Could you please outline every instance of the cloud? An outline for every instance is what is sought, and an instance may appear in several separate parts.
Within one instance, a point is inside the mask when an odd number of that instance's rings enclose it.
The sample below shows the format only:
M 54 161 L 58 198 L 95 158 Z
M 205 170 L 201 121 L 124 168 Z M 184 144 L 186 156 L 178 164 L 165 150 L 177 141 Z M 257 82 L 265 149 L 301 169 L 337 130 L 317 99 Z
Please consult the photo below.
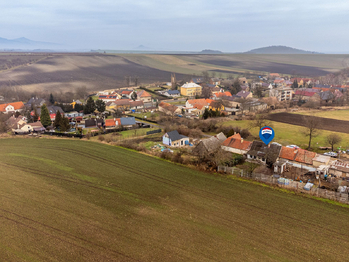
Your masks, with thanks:
M 2 33 L 0 37 L 13 38 L 24 36 L 35 40 L 65 43 L 78 47 L 91 48 L 100 48 L 126 49 L 142 44 L 164 49 L 168 48 L 174 50 L 196 50 L 204 48 L 206 44 L 213 48 L 218 47 L 227 51 L 243 51 L 248 47 L 258 47 L 265 43 L 275 44 L 282 43 L 292 46 L 309 46 L 315 50 L 335 48 L 344 48 L 349 38 L 343 31 L 348 23 L 347 15 L 349 10 L 349 3 L 339 0 L 334 2 L 310 0 L 304 1 L 297 0 L 293 1 L 273 0 L 258 1 L 254 0 L 236 1 L 217 0 L 167 1 L 158 0 L 146 1 L 137 0 L 133 1 L 109 1 L 73 0 L 49 1 L 35 0 L 29 1 L 20 0 L 18 1 L 7 1 L 0 4 L 2 15 L 0 19 L 2 25 Z M 336 47 L 313 39 L 318 38 L 335 37 L 340 40 Z

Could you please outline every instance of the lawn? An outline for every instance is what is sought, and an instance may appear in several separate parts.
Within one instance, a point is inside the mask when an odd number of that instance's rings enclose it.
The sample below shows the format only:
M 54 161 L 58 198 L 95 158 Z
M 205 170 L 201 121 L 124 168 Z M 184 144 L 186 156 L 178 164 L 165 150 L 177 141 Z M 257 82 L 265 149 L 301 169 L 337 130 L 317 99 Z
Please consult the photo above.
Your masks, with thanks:
M 0 195 L 0 256 L 2 261 L 279 261 L 346 261 L 349 242 L 345 229 L 349 227 L 349 208 L 303 197 L 242 181 L 197 171 L 125 149 L 86 141 L 38 139 L 0 139 Z
M 349 109 L 345 109 L 341 110 L 337 110 L 321 111 L 317 110 L 313 111 L 301 112 L 295 112 L 295 114 L 306 115 L 312 115 L 320 117 L 329 118 L 340 120 L 342 120 L 349 121 Z
M 307 148 L 309 139 L 300 132 L 305 129 L 300 126 L 293 125 L 272 121 L 270 121 L 273 128 L 275 132 L 275 137 L 272 141 L 280 143 L 283 145 L 295 144 L 303 148 Z M 341 146 L 344 148 L 349 148 L 349 134 L 333 132 L 324 130 L 321 130 L 318 136 L 312 139 L 312 146 L 316 152 L 317 148 L 321 146 L 330 146 L 326 141 L 326 137 L 330 134 L 335 133 L 339 135 L 342 139 L 341 144 L 335 146 Z M 249 128 L 251 121 L 247 120 L 243 120 L 241 121 L 228 121 L 223 123 L 224 126 L 239 126 L 242 128 Z M 257 138 L 259 137 L 259 132 L 258 128 L 249 129 L 253 136 Z

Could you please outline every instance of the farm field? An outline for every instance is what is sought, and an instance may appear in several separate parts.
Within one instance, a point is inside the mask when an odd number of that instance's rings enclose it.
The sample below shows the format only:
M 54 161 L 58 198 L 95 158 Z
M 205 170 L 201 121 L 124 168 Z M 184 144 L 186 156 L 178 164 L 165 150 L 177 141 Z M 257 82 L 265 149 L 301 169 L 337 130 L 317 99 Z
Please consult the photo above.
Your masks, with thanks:
M 307 115 L 313 115 L 319 117 L 335 119 L 340 120 L 349 121 L 349 109 L 344 109 L 342 110 L 337 110 L 321 111 L 315 110 L 317 111 L 299 112 L 294 112 L 294 114 Z
M 29 91 L 71 91 L 75 88 L 86 86 L 89 90 L 101 90 L 118 88 L 126 85 L 125 76 L 138 77 L 140 84 L 144 85 L 156 82 L 170 82 L 171 73 L 176 73 L 177 80 L 189 81 L 193 75 L 202 75 L 202 71 L 208 71 L 219 77 L 237 76 L 247 73 L 254 75 L 266 74 L 272 72 L 284 74 L 294 74 L 306 76 L 320 76 L 343 69 L 349 65 L 349 55 L 323 55 L 319 54 L 307 55 L 264 55 L 242 54 L 200 55 L 123 54 L 81 53 L 37 53 L 33 54 L 17 53 L 0 53 L 0 87 L 9 86 L 9 79 L 11 79 L 11 87 L 20 87 Z
M 349 209 L 344 207 L 287 193 L 236 179 L 200 172 L 128 150 L 87 141 L 38 139 L 0 139 L 0 166 L 0 256 L 3 261 L 265 261 L 343 261 L 347 259 L 346 250 L 349 244 L 345 230 L 349 225 Z
M 325 130 L 336 132 L 347 133 L 349 133 L 349 121 L 348 121 L 326 118 L 315 116 L 318 119 L 319 123 L 319 128 Z M 306 119 L 310 117 L 311 116 L 305 115 L 301 116 L 297 114 L 285 113 L 277 113 L 273 114 L 269 114 L 268 118 L 271 120 L 279 122 L 291 124 L 301 126 L 305 126 L 306 124 Z
M 245 54 L 197 55 L 191 55 L 187 54 L 179 55 L 165 55 L 143 54 L 118 54 L 128 60 L 138 64 L 146 65 L 150 67 L 184 74 L 192 74 L 201 75 L 202 71 L 214 71 L 217 75 L 227 76 L 231 74 L 237 75 L 249 72 L 252 74 L 264 74 L 274 72 L 284 74 L 294 74 L 308 76 L 319 76 L 328 74 L 330 72 L 334 72 L 349 66 L 349 55 L 267 55 Z
M 301 126 L 295 125 L 273 121 L 271 121 L 271 125 L 275 132 L 275 137 L 272 141 L 285 145 L 295 144 L 303 148 L 307 148 L 309 140 L 309 138 L 304 136 L 300 131 L 304 128 Z M 317 147 L 325 146 L 329 146 L 326 141 L 326 137 L 330 134 L 335 133 L 339 135 L 342 139 L 340 145 L 335 146 L 341 146 L 344 148 L 349 148 L 349 134 L 347 133 L 334 132 L 326 130 L 321 130 L 318 136 L 312 139 L 312 146 L 316 152 Z M 243 128 L 250 128 L 250 120 L 244 120 L 242 121 L 228 121 L 223 123 L 223 125 L 228 126 L 239 126 Z M 253 128 L 249 130 L 254 137 L 257 138 L 259 137 L 259 132 L 258 128 Z

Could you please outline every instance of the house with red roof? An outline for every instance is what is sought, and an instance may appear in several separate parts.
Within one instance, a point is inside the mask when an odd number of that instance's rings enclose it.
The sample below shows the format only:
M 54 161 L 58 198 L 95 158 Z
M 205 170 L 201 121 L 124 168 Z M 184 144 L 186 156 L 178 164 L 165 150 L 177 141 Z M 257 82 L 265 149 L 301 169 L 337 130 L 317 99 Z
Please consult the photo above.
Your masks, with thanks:
M 239 133 L 237 133 L 232 136 L 228 137 L 223 143 L 221 147 L 222 147 L 223 150 L 234 153 L 243 155 L 247 153 L 250 149 L 252 144 L 252 142 L 244 140 Z
M 14 102 L 12 103 L 0 104 L 0 112 L 4 113 L 5 114 L 19 112 L 23 111 L 24 107 L 24 106 L 23 102 Z
M 127 97 L 127 98 L 131 99 L 132 94 L 136 91 L 132 90 L 129 90 L 125 89 L 126 90 L 122 90 L 119 94 L 123 97 Z
M 220 99 L 224 97 L 232 97 L 232 94 L 228 91 L 224 91 L 226 92 L 217 92 L 212 94 L 212 98 L 215 100 Z
M 158 107 L 159 107 L 159 111 L 170 115 L 179 114 L 181 113 L 181 109 L 176 106 L 165 102 L 161 102 Z
M 105 125 L 104 123 L 105 128 L 109 129 L 110 128 L 114 128 L 120 126 L 121 126 L 121 122 L 120 118 L 114 118 L 112 119 L 106 119 L 105 121 Z
M 142 91 L 137 92 L 137 98 L 138 100 L 142 100 L 144 103 L 151 102 L 152 96 L 146 91 L 144 90 L 140 90 Z

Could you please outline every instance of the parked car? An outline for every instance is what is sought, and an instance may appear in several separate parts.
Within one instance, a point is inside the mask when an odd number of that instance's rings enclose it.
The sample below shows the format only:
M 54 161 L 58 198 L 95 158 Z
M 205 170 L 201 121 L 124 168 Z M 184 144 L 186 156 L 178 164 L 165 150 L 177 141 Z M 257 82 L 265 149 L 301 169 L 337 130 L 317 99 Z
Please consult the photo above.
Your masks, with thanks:
M 288 145 L 285 147 L 297 149 L 300 148 L 296 145 Z
M 336 157 L 338 156 L 338 154 L 334 152 L 325 152 L 323 155 L 327 156 Z

